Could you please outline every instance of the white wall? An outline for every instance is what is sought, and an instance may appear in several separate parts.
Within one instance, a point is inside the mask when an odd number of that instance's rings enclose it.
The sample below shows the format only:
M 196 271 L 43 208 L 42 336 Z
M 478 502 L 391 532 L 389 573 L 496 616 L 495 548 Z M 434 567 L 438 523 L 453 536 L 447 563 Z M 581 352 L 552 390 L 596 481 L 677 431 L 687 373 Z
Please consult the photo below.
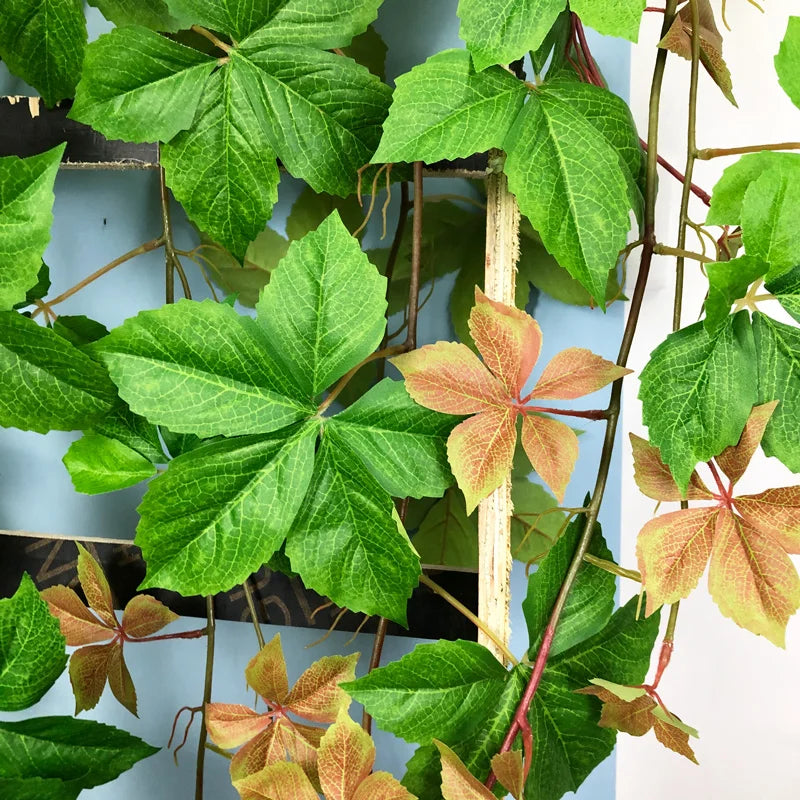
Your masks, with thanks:
M 708 595 L 704 578 L 695 593 L 681 605 L 673 660 L 663 680 L 661 695 L 673 711 L 699 730 L 701 738 L 694 746 L 700 767 L 662 748 L 651 735 L 640 739 L 620 735 L 617 756 L 618 800 L 672 800 L 678 796 L 708 800 L 750 800 L 755 797 L 784 800 L 798 797 L 796 767 L 800 744 L 800 682 L 800 623 L 796 618 L 789 623 L 786 652 L 742 629 L 720 614 Z M 796 0 L 770 0 L 763 15 L 745 0 L 729 0 L 727 15 L 733 31 L 723 30 L 718 0 L 713 0 L 718 22 L 725 37 L 724 55 L 732 73 L 738 110 L 729 104 L 701 69 L 698 132 L 698 147 L 723 147 L 800 139 L 800 111 L 792 105 L 778 85 L 772 61 L 791 13 L 800 13 Z M 655 258 L 631 365 L 639 371 L 652 350 L 670 331 L 675 259 Z M 659 152 L 684 171 L 689 63 L 670 55 L 663 89 Z M 647 106 L 655 49 L 662 19 L 659 14 L 648 13 L 632 55 L 631 100 L 640 133 L 646 135 Z M 633 480 L 629 445 L 624 445 L 622 562 L 634 567 L 636 534 L 654 512 L 654 503 L 638 493 Z M 675 245 L 681 185 L 661 171 L 657 224 L 659 241 Z M 746 491 L 799 482 L 779 462 L 759 454 L 741 486 Z M 707 284 L 696 265 L 688 261 L 683 325 L 698 319 Z M 629 381 L 625 398 L 625 430 L 644 435 L 636 380 Z M 735 159 L 718 159 L 697 164 L 694 181 L 709 192 L 724 168 Z M 703 222 L 706 209 L 693 199 L 691 218 Z M 629 277 L 632 291 L 635 269 Z M 622 590 L 631 595 L 630 584 Z

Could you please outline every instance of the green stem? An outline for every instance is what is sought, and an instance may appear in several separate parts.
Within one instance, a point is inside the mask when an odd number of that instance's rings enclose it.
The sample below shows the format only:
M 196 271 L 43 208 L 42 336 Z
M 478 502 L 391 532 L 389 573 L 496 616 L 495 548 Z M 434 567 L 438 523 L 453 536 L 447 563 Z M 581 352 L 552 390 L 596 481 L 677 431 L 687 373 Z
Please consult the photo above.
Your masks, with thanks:
M 211 699 L 213 676 L 215 641 L 215 618 L 213 600 L 213 596 L 209 595 L 206 599 L 207 633 L 207 645 L 201 727 L 199 734 L 196 767 L 196 777 L 195 800 L 203 800 L 204 769 L 205 755 L 207 740 L 206 715 L 207 707 Z
M 617 576 L 632 580 L 641 583 L 642 580 L 641 573 L 635 570 L 627 569 L 611 561 L 597 557 L 587 552 L 582 559 L 586 562 Z
M 657 244 L 654 248 L 654 253 L 658 255 L 667 255 L 677 257 L 682 263 L 684 259 L 688 258 L 703 263 L 714 263 L 715 259 L 706 256 L 686 249 L 682 247 L 673 247 L 661 244 Z M 683 237 L 685 240 L 685 225 L 683 227 L 684 232 Z
M 191 30 L 207 39 L 220 49 L 227 54 L 230 54 L 233 48 L 229 45 L 221 40 L 210 31 L 203 27 L 198 25 L 192 25 Z
M 765 151 L 777 151 L 796 150 L 800 149 L 800 142 L 783 142 L 779 143 L 762 144 L 725 148 L 706 148 L 697 150 L 695 154 L 697 159 L 704 160 L 708 160 L 720 157 L 732 156 Z
M 259 649 L 263 649 L 265 642 L 258 615 L 249 578 L 244 580 L 242 586 L 257 638 Z
M 404 347 L 407 352 L 416 349 L 417 337 L 417 323 L 419 308 L 418 304 L 420 283 L 424 196 L 423 191 L 423 161 L 415 161 L 414 166 L 414 188 L 412 234 L 412 259 L 409 292 L 408 323 L 407 336 Z

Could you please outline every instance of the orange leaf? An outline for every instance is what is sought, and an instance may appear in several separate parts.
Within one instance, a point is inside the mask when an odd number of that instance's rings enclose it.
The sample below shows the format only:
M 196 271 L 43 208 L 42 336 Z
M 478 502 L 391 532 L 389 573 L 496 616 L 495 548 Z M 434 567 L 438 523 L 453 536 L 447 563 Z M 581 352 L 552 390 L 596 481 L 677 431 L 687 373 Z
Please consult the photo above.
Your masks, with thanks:
M 516 422 L 517 413 L 513 408 L 507 406 L 482 412 L 460 423 L 452 430 L 447 443 L 448 460 L 458 485 L 465 497 L 467 515 L 471 514 L 479 502 L 499 486 L 511 470 L 516 440 Z
M 39 593 L 48 604 L 51 613 L 59 620 L 61 632 L 69 646 L 79 646 L 108 640 L 113 636 L 113 630 L 92 613 L 84 604 L 73 590 L 67 586 L 57 585 L 43 590 Z
M 112 693 L 120 703 L 134 715 L 138 717 L 137 708 L 137 698 L 133 682 L 124 659 L 122 646 L 115 646 L 110 653 L 108 664 L 108 680 Z
M 137 638 L 150 636 L 175 620 L 180 619 L 177 615 L 155 598 L 149 595 L 143 594 L 135 596 L 131 599 L 124 610 L 122 620 L 122 628 L 127 636 Z
M 555 355 L 545 368 L 531 394 L 531 398 L 568 400 L 578 398 L 596 391 L 633 371 L 616 365 L 584 348 L 569 348 Z
M 599 723 L 600 727 L 612 728 L 636 736 L 644 736 L 653 726 L 654 720 L 651 712 L 658 706 L 651 697 L 644 693 L 639 697 L 631 701 L 624 701 L 609 692 L 605 696 L 601 690 L 598 694 L 603 702 L 603 706 Z
M 656 718 L 653 725 L 654 732 L 657 739 L 660 743 L 669 749 L 685 757 L 697 765 L 698 762 L 695 755 L 689 744 L 689 735 L 684 731 L 660 719 Z
M 250 661 L 245 670 L 246 682 L 263 698 L 274 703 L 283 704 L 288 694 L 288 680 L 285 661 L 282 649 L 280 634 L 276 634 Z
M 415 796 L 410 793 L 389 773 L 380 771 L 372 774 L 363 781 L 354 794 L 352 800 L 416 800 Z
M 646 440 L 631 433 L 630 436 L 633 452 L 635 480 L 640 491 L 646 496 L 659 501 L 676 502 L 684 499 L 681 494 L 669 468 L 662 461 L 658 448 Z M 695 470 L 690 477 L 686 500 L 711 499 L 713 496 Z
M 234 786 L 241 795 L 242 800 L 318 800 L 318 796 L 312 785 L 299 765 L 285 762 L 279 762 L 268 766 L 258 772 L 241 779 L 234 781 Z
M 763 534 L 740 517 L 724 508 L 719 514 L 709 576 L 709 588 L 712 596 L 724 615 L 755 634 L 762 635 L 778 646 L 785 647 L 785 626 L 800 605 L 800 579 L 793 564 L 786 553 L 774 539 Z
M 311 726 L 307 726 L 288 720 L 280 720 L 283 724 L 281 728 L 281 737 L 291 760 L 295 763 L 299 764 L 316 788 L 320 788 L 318 769 L 318 750 L 322 736 L 326 733 L 325 729 Z
M 637 555 L 647 599 L 646 612 L 648 616 L 662 605 L 686 597 L 696 586 L 704 571 L 710 557 L 715 533 L 715 523 L 720 510 L 716 507 L 705 507 L 680 510 L 657 517 L 646 524 L 639 533 L 637 544 Z
M 742 476 L 761 442 L 766 427 L 778 403 L 777 400 L 754 407 L 744 428 L 738 443 L 725 449 L 715 460 L 718 465 L 734 485 Z
M 445 800 L 494 800 L 494 795 L 468 771 L 457 755 L 446 745 L 439 741 L 434 739 L 434 743 L 440 752 L 441 758 L 442 793 Z
M 491 761 L 492 770 L 502 786 L 507 789 L 516 800 L 521 800 L 523 795 L 525 777 L 522 756 L 520 750 L 511 750 L 494 755 Z
M 271 723 L 271 718 L 265 714 L 261 714 L 241 704 L 209 703 L 206 707 L 205 717 L 208 734 L 215 744 L 224 749 L 229 749 L 237 747 L 252 739 L 267 727 Z
M 344 712 L 340 712 L 335 724 L 331 726 L 321 739 L 318 755 L 318 766 L 320 783 L 326 800 L 352 800 L 356 790 L 371 772 L 375 757 L 375 748 L 371 737 Z
M 528 414 L 523 418 L 521 439 L 523 447 L 535 471 L 554 494 L 559 502 L 563 502 L 565 492 L 578 456 L 579 448 L 577 436 L 571 428 L 563 422 L 535 414 Z
M 438 342 L 390 359 L 404 377 L 407 391 L 418 404 L 438 412 L 460 415 L 466 415 L 480 412 L 495 406 L 507 406 L 510 400 L 502 385 L 481 362 L 469 347 L 460 343 Z
M 263 770 L 266 766 L 285 761 L 287 757 L 287 750 L 283 735 L 283 728 L 286 724 L 285 720 L 279 718 L 241 748 L 233 757 L 230 768 L 231 779 L 235 783 L 239 780 Z
M 800 554 L 800 485 L 766 490 L 760 494 L 740 496 L 734 499 L 735 506 L 745 520 L 752 526 L 776 540 L 787 553 Z
M 309 667 L 300 677 L 287 696 L 283 704 L 296 714 L 314 722 L 327 723 L 334 722 L 341 710 L 346 710 L 350 704 L 350 697 L 337 684 L 355 679 L 355 666 L 360 655 L 356 653 L 349 656 L 327 656 L 320 659 Z
M 471 312 L 469 320 L 470 331 L 485 363 L 498 379 L 510 396 L 518 397 L 539 356 L 542 340 L 539 324 L 523 310 L 491 300 L 476 286 L 475 291 L 476 303 Z
M 79 553 L 77 570 L 80 583 L 89 605 L 98 615 L 102 620 L 115 629 L 118 623 L 114 612 L 112 594 L 107 580 L 99 564 L 80 543 L 76 543 Z
M 69 665 L 69 675 L 76 703 L 75 710 L 76 715 L 84 710 L 90 710 L 96 706 L 104 690 L 108 674 L 108 667 L 112 649 L 119 649 L 118 643 L 110 643 L 101 645 L 93 645 L 82 647 L 71 654 Z

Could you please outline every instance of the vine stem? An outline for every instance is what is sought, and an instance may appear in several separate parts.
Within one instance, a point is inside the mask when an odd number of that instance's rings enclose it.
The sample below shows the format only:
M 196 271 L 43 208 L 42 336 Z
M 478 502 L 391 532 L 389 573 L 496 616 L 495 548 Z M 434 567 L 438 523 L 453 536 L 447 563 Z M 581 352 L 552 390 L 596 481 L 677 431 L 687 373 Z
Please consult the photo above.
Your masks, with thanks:
M 174 291 L 174 277 L 176 271 L 179 275 L 184 295 L 189 300 L 192 296 L 187 277 L 174 246 L 169 196 L 169 192 L 165 180 L 165 173 L 163 167 L 159 166 L 159 186 L 160 202 L 163 230 L 162 235 L 165 251 L 165 298 L 167 305 L 175 302 Z M 159 145 L 159 164 L 160 162 L 160 143 Z
M 500 748 L 500 753 L 509 751 L 518 734 L 522 731 L 526 773 L 531 768 L 532 734 L 527 715 L 545 669 L 560 618 L 591 541 L 608 479 L 621 405 L 622 379 L 618 379 L 613 385 L 605 434 L 595 487 L 587 512 L 584 528 L 550 615 L 528 682 L 515 712 L 512 722 Z M 639 318 L 655 247 L 655 212 L 657 188 L 657 167 L 658 131 L 661 91 L 668 50 L 659 49 L 654 67 L 649 104 L 647 162 L 643 242 L 640 267 L 630 304 L 629 316 L 624 330 L 617 361 L 618 366 L 626 367 Z M 668 0 L 662 28 L 662 38 L 675 19 L 677 0 Z M 491 771 L 485 783 L 489 789 L 497 780 Z
M 612 574 L 641 583 L 642 579 L 641 573 L 635 570 L 624 568 L 612 561 L 600 558 L 587 552 L 582 560 Z
M 672 247 L 661 244 L 657 244 L 654 249 L 654 253 L 660 255 L 669 255 L 677 257 L 682 263 L 684 259 L 688 258 L 703 263 L 714 263 L 715 259 L 706 256 L 686 249 L 683 247 Z M 684 217 L 682 224 L 684 244 L 685 244 L 685 230 L 688 223 L 688 218 Z
M 264 648 L 265 642 L 259 619 L 249 578 L 243 582 L 242 586 L 243 590 L 251 617 L 260 650 Z
M 191 30 L 207 39 L 220 49 L 227 54 L 230 54 L 233 48 L 229 45 L 221 40 L 209 30 L 199 25 L 192 25 Z
M 203 800 L 204 768 L 207 738 L 206 717 L 207 706 L 211 699 L 213 676 L 215 641 L 215 617 L 213 601 L 213 596 L 209 595 L 206 599 L 207 637 L 206 663 L 204 685 L 201 726 L 199 733 L 196 768 L 195 800 Z
M 409 292 L 408 321 L 407 336 L 404 346 L 404 352 L 416 349 L 417 343 L 417 327 L 419 307 L 419 297 L 424 205 L 424 192 L 423 161 L 415 161 L 414 166 L 414 188 L 412 234 L 412 259 Z
M 686 178 L 681 172 L 662 156 L 658 154 L 657 159 L 657 163 L 680 182 L 686 184 Z M 711 195 L 700 187 L 695 184 L 690 182 L 690 191 L 708 207 L 711 203 Z M 648 143 L 644 140 L 640 139 L 640 144 L 647 153 Z
M 720 157 L 732 156 L 765 151 L 775 151 L 796 150 L 800 149 L 800 142 L 783 142 L 781 143 L 762 144 L 724 148 L 706 148 L 695 151 L 695 158 L 702 160 L 708 160 Z

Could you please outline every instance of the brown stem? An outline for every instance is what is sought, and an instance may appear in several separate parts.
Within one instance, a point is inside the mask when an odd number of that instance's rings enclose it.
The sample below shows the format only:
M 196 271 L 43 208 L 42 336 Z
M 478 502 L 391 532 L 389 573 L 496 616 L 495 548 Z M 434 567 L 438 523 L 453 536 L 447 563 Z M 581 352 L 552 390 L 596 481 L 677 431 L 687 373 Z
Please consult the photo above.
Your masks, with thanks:
M 210 31 L 203 27 L 198 25 L 192 25 L 191 30 L 207 39 L 220 49 L 227 54 L 230 54 L 233 48 L 229 45 L 221 40 Z
M 165 299 L 167 304 L 174 304 L 174 276 L 177 271 L 181 282 L 183 293 L 186 298 L 191 299 L 191 291 L 186 274 L 175 247 L 174 247 L 169 195 L 165 180 L 165 175 L 163 167 L 159 167 L 159 180 L 160 202 L 163 230 L 162 235 L 165 251 Z M 160 158 L 160 144 L 159 146 L 159 160 Z
M 195 800 L 203 800 L 204 766 L 207 739 L 206 716 L 207 706 L 210 702 L 212 689 L 215 642 L 215 618 L 213 600 L 213 596 L 209 595 L 206 599 L 207 633 L 207 644 L 201 728 L 199 734 L 196 767 L 196 777 Z
M 265 642 L 259 619 L 249 578 L 243 582 L 242 586 L 257 638 L 259 649 L 263 649 Z
M 388 628 L 388 620 L 384 617 L 379 617 L 378 624 L 375 635 L 368 671 L 371 672 L 380 666 L 381 659 Z M 372 716 L 364 709 L 362 716 L 362 727 L 367 734 L 371 734 L 372 724 Z
M 545 413 L 582 418 L 593 420 L 602 420 L 606 418 L 609 413 L 605 410 L 600 410 L 596 409 L 590 410 L 573 410 L 534 406 L 523 406 L 524 410 L 528 412 L 539 413 Z
M 424 204 L 423 189 L 423 161 L 415 161 L 414 166 L 414 189 L 412 235 L 412 252 L 411 271 L 409 291 L 408 326 L 405 347 L 406 351 L 415 349 L 417 345 L 417 324 L 419 308 L 418 306 L 420 281 L 423 222 L 423 208 Z
M 761 144 L 726 148 L 709 148 L 701 149 L 696 151 L 696 158 L 702 160 L 709 160 L 715 158 L 767 151 L 775 151 L 796 150 L 800 149 L 800 142 L 782 142 L 780 143 Z
M 117 634 L 121 640 L 127 642 L 145 642 L 160 641 L 180 639 L 194 639 L 201 638 L 207 634 L 207 628 L 203 628 L 181 632 L 143 637 L 131 637 L 126 634 L 120 629 Z

